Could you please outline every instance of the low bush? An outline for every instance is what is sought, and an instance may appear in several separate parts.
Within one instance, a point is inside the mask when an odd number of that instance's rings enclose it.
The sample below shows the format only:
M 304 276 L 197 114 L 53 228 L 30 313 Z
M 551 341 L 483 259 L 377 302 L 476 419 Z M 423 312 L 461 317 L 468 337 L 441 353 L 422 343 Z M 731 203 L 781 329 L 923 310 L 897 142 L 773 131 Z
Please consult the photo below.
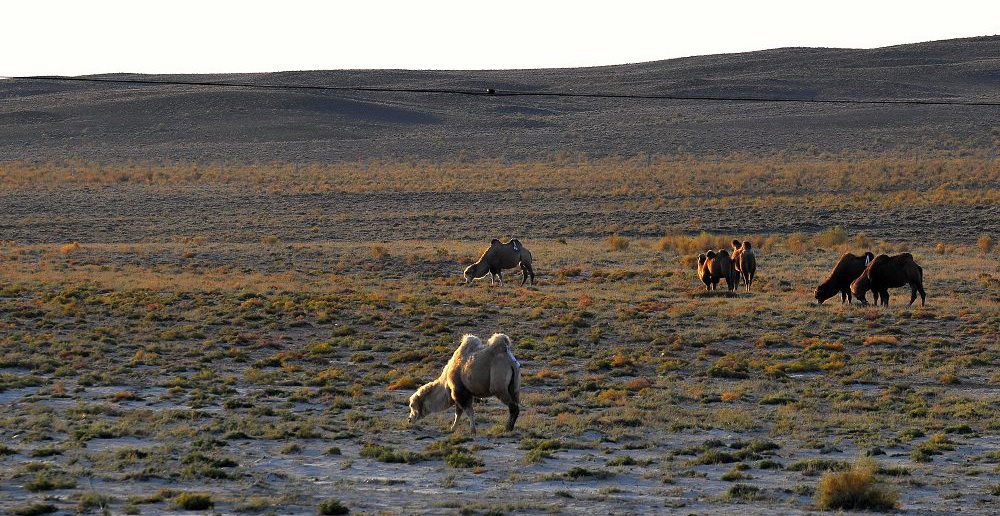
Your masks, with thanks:
M 899 505 L 899 493 L 879 486 L 874 476 L 877 466 L 871 459 L 861 459 L 848 471 L 836 472 L 832 471 L 825 473 L 819 482 L 816 491 L 816 501 L 819 508 L 829 510 L 859 510 L 888 511 L 896 509 Z

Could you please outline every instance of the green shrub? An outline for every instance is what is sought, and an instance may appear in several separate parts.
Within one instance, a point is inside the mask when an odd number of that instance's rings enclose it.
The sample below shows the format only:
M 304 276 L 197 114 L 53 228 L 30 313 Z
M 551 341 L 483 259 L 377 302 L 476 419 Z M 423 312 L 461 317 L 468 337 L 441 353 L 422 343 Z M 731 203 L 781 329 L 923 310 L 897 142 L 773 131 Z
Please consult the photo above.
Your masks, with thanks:
M 613 475 L 610 472 L 601 470 L 592 471 L 581 467 L 575 466 L 561 475 L 565 478 L 575 480 L 587 477 L 598 479 L 605 479 Z
M 470 452 L 461 450 L 455 450 L 444 456 L 444 461 L 448 466 L 456 468 L 467 468 L 480 467 L 484 465 L 484 462 Z
M 749 484 L 737 483 L 728 489 L 726 493 L 726 498 L 744 500 L 759 500 L 763 498 L 758 487 Z
M 381 462 L 392 463 L 407 463 L 411 464 L 427 459 L 423 454 L 409 451 L 396 451 L 389 447 L 369 443 L 365 443 L 360 450 L 360 457 L 372 458 Z
M 727 452 L 711 449 L 706 451 L 700 456 L 689 462 L 693 465 L 706 465 L 738 462 L 738 459 L 732 454 Z
M 721 480 L 730 482 L 747 478 L 747 476 L 742 473 L 740 469 L 735 468 L 723 474 L 720 478 Z
M 844 471 L 850 469 L 850 464 L 845 461 L 841 461 L 830 459 L 821 459 L 816 458 L 812 459 L 807 459 L 796 461 L 785 468 L 790 471 L 798 471 L 808 475 L 814 475 L 822 472 L 831 471 Z
M 57 507 L 51 504 L 45 503 L 33 503 L 30 504 L 12 507 L 10 510 L 10 514 L 14 516 L 33 516 L 52 513 L 57 511 Z
M 184 492 L 176 496 L 173 503 L 174 508 L 186 510 L 206 510 L 214 507 L 214 503 L 211 499 L 210 495 L 206 493 L 194 493 Z
M 607 466 L 629 466 L 639 464 L 631 455 L 623 455 L 617 456 L 608 461 L 607 462 Z
M 103 508 L 107 506 L 111 500 L 110 497 L 94 492 L 87 492 L 82 494 L 78 502 L 78 512 L 85 513 L 97 508 Z
M 70 489 L 76 487 L 76 482 L 74 479 L 60 475 L 54 475 L 44 471 L 38 473 L 34 479 L 28 481 L 24 484 L 24 488 L 31 492 L 47 491 L 57 489 Z
M 349 514 L 350 510 L 337 499 L 327 499 L 318 504 L 317 509 L 317 513 L 320 515 L 340 515 Z

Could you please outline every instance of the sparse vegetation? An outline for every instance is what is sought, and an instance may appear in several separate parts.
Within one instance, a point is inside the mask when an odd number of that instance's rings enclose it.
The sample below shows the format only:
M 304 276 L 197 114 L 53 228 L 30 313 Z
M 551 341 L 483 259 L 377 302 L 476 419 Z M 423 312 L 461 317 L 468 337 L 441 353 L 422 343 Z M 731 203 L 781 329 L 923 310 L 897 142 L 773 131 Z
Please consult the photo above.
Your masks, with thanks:
M 9 403 L 1 404 L 0 491 L 34 490 L 36 499 L 70 510 L 157 513 L 183 507 L 178 499 L 199 496 L 222 512 L 320 512 L 334 482 L 338 504 L 358 512 L 378 512 L 372 492 L 447 511 L 554 512 L 552 497 L 525 485 L 558 481 L 561 497 L 592 505 L 595 511 L 641 511 L 633 501 L 655 495 L 673 506 L 712 510 L 739 503 L 752 512 L 814 510 L 827 477 L 833 493 L 848 492 L 860 478 L 842 453 L 859 448 L 887 463 L 871 472 L 869 485 L 887 492 L 922 488 L 930 509 L 953 513 L 974 503 L 967 493 L 991 492 L 997 457 L 978 452 L 998 428 L 996 349 L 1000 278 L 977 239 L 979 228 L 955 234 L 946 221 L 919 222 L 943 205 L 975 206 L 997 202 L 995 189 L 982 187 L 998 174 L 986 161 L 929 160 L 927 166 L 892 159 L 834 163 L 788 160 L 659 163 L 661 170 L 638 167 L 610 201 L 594 186 L 583 188 L 580 174 L 593 172 L 597 186 L 611 184 L 612 161 L 571 167 L 514 164 L 503 189 L 538 183 L 546 172 L 578 174 L 549 177 L 554 193 L 541 202 L 527 185 L 519 210 L 564 210 L 563 202 L 586 202 L 594 212 L 519 234 L 539 260 L 539 285 L 456 286 L 462 269 L 482 251 L 484 241 L 454 240 L 463 230 L 489 228 L 462 206 L 426 206 L 441 185 L 476 184 L 492 194 L 500 164 L 488 171 L 473 161 L 456 168 L 370 164 L 370 173 L 336 164 L 298 171 L 294 182 L 263 165 L 198 182 L 227 207 L 221 184 L 286 207 L 284 193 L 312 189 L 328 200 L 352 191 L 362 206 L 316 209 L 311 196 L 252 223 L 206 214 L 212 222 L 129 220 L 114 243 L 69 220 L 58 241 L 32 237 L 37 218 L 5 219 L 16 241 L 0 241 L 0 392 Z M 469 441 L 467 423 L 449 433 L 452 411 L 405 424 L 407 396 L 438 374 L 462 333 L 509 332 L 522 367 L 522 413 L 513 432 L 502 430 L 507 408 L 493 400 L 475 403 L 480 436 Z M 873 252 L 912 251 L 927 274 L 928 307 L 905 307 L 906 289 L 894 290 L 889 309 L 813 302 L 812 290 L 842 253 L 870 247 Z M 702 293 L 690 261 L 706 249 L 729 249 L 732 238 L 752 241 L 759 260 L 759 288 L 729 296 Z M 685 221 L 707 201 L 686 199 L 690 173 L 724 170 L 713 210 L 755 209 L 753 234 L 700 233 L 702 227 Z M 851 217 L 875 216 L 867 193 L 877 191 L 900 217 L 920 212 L 898 235 Z M 198 179 L 179 170 L 126 184 L 145 195 Z M 384 200 L 383 191 L 411 192 L 424 201 L 375 215 L 364 199 Z M 467 488 L 499 484 L 525 493 L 516 503 L 483 490 L 470 502 Z M 33 171 L 5 174 L 2 189 L 36 188 Z M 105 184 L 84 172 L 59 184 L 71 198 L 77 184 Z M 839 196 L 817 195 L 801 210 L 802 194 L 835 185 Z M 655 185 L 677 179 L 677 197 L 659 198 Z M 270 493 L 248 498 L 233 496 L 252 481 Z M 954 176 L 955 190 L 930 188 L 938 174 Z M 0 513 L 30 506 L 0 497 Z M 668 223 L 655 218 L 667 205 L 678 218 Z M 791 218 L 810 210 L 842 217 Z M 425 181 L 411 181 L 405 170 L 429 173 Z M 66 254 L 59 249 L 67 240 L 81 244 Z M 755 181 L 774 176 L 766 189 Z

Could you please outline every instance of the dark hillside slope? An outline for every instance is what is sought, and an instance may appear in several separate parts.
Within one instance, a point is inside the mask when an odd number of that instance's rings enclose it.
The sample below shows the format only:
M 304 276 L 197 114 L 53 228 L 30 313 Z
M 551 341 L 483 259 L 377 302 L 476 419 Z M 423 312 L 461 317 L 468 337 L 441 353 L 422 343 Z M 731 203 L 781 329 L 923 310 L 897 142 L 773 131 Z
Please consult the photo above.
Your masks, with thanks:
M 463 152 L 473 157 L 542 158 L 564 151 L 595 156 L 685 152 L 706 153 L 793 151 L 867 151 L 990 148 L 1000 136 L 1000 107 L 894 105 L 890 106 L 603 99 L 474 97 L 451 95 L 316 92 L 209 87 L 72 83 L 0 80 L 0 159 L 44 159 L 70 157 L 105 160 L 175 160 L 300 161 L 411 157 L 444 158 Z M 913 99 L 1000 101 L 1000 36 L 921 43 L 866 50 L 811 48 L 788 48 L 738 54 L 714 55 L 626 65 L 572 69 L 461 71 L 350 70 L 212 75 L 101 76 L 323 85 L 440 88 L 492 88 L 516 90 L 729 96 L 774 96 L 800 98 Z

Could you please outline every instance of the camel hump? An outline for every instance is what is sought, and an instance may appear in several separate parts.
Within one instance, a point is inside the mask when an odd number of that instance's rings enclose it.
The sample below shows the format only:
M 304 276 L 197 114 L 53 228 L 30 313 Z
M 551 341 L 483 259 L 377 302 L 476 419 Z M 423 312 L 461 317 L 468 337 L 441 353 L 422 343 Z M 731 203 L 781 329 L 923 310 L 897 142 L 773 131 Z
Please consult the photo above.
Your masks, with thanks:
M 462 337 L 460 345 L 455 353 L 456 356 L 462 359 L 466 358 L 474 354 L 482 348 L 483 346 L 481 339 L 475 335 L 467 334 Z
M 724 256 L 728 258 L 729 256 L 728 252 L 724 249 L 720 249 L 719 251 L 719 255 Z
M 491 246 L 500 245 L 501 243 L 502 242 L 498 239 L 495 238 L 491 240 Z
M 520 365 L 516 358 L 513 355 L 511 339 L 505 334 L 501 333 L 495 333 L 489 340 L 487 345 L 489 349 L 494 351 L 498 357 L 501 353 L 508 355 L 507 356 L 515 366 L 519 367 Z
M 706 254 L 707 258 L 709 259 L 713 259 L 716 257 L 716 253 L 712 250 L 708 250 Z
M 699 265 L 703 265 L 706 262 L 707 258 L 705 254 L 699 254 L 698 259 L 698 261 Z

